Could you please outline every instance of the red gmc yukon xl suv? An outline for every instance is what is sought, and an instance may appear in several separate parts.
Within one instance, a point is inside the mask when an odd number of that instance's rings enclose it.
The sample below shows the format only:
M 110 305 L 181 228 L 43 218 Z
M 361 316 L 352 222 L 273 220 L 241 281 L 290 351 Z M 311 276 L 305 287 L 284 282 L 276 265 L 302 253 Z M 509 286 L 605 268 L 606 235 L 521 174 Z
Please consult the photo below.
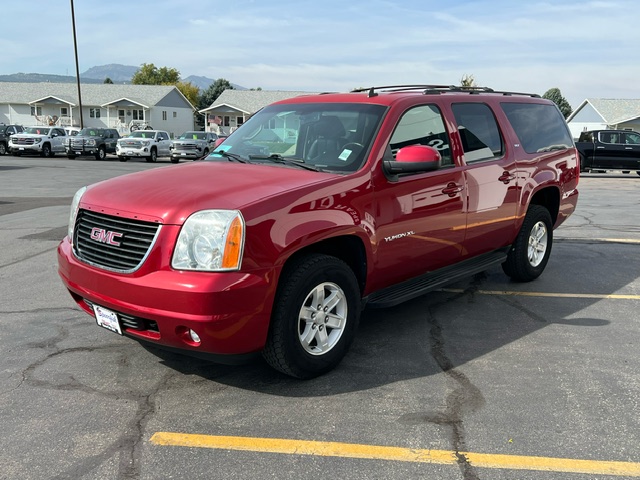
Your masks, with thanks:
M 75 301 L 103 327 L 122 335 L 184 353 L 232 364 L 261 352 L 271 366 L 293 377 L 310 378 L 331 370 L 343 358 L 355 336 L 362 307 L 390 307 L 499 264 L 514 281 L 530 281 L 542 274 L 551 253 L 553 232 L 577 208 L 579 171 L 578 154 L 562 115 L 554 104 L 535 95 L 473 88 L 427 85 L 364 88 L 347 93 L 301 96 L 272 104 L 257 112 L 204 160 L 117 177 L 80 189 L 72 201 L 68 234 L 58 247 L 59 274 Z

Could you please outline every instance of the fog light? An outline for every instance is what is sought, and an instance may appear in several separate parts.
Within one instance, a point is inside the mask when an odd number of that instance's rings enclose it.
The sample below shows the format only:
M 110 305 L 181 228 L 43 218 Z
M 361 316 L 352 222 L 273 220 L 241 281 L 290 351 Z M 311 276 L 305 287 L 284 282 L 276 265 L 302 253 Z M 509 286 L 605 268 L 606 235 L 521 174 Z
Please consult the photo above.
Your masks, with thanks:
M 192 341 L 196 343 L 200 343 L 201 341 L 200 337 L 199 336 L 196 332 L 191 329 L 189 329 L 188 332 L 190 337 Z

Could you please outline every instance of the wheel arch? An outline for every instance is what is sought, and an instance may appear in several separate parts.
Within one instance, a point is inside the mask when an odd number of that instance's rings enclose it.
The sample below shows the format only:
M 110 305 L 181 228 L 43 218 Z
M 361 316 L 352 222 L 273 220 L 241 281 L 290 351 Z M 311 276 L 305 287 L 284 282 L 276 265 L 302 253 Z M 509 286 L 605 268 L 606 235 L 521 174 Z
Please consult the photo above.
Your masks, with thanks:
M 534 204 L 545 207 L 549 212 L 551 216 L 554 226 L 558 218 L 560 203 L 560 192 L 558 188 L 554 186 L 547 186 L 535 192 L 531 198 L 529 205 Z
M 345 262 L 354 273 L 358 282 L 361 293 L 365 291 L 367 272 L 367 256 L 365 247 L 362 239 L 355 235 L 343 235 L 325 239 L 306 246 L 298 250 L 288 257 L 284 263 L 282 271 L 284 271 L 299 258 L 312 254 L 324 254 L 335 257 Z

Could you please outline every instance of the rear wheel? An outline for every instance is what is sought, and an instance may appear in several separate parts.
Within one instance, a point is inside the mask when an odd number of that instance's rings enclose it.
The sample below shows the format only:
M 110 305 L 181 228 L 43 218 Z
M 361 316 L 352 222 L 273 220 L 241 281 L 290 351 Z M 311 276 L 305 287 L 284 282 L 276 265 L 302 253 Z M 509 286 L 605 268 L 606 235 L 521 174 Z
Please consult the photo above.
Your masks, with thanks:
M 502 265 L 503 271 L 515 281 L 524 282 L 532 281 L 541 275 L 545 268 L 549 258 L 552 246 L 553 235 L 551 215 L 545 207 L 538 205 L 530 205 L 519 233 L 509 252 L 507 259 Z
M 5 143 L 1 142 L 0 143 L 0 155 L 6 155 L 7 153 L 7 148 Z
M 303 379 L 315 377 L 331 370 L 342 360 L 354 338 L 360 316 L 361 300 L 360 290 L 354 273 L 344 262 L 334 257 L 320 254 L 312 254 L 296 260 L 283 271 L 275 301 L 267 343 L 262 355 L 272 367 L 288 375 Z

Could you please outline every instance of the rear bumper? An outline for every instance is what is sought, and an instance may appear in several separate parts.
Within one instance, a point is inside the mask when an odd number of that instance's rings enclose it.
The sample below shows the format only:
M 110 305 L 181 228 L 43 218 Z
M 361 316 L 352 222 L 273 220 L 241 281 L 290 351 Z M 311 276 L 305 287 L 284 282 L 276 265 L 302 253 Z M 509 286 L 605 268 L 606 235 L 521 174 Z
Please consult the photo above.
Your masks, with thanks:
M 247 273 L 235 272 L 213 273 L 177 271 L 170 269 L 164 269 L 146 272 L 142 268 L 134 274 L 120 274 L 93 267 L 80 262 L 72 253 L 69 239 L 65 238 L 58 247 L 58 272 L 63 282 L 78 305 L 86 312 L 93 316 L 93 304 L 101 306 L 116 313 L 124 335 L 162 347 L 194 356 L 219 360 L 216 356 L 244 356 L 261 351 L 266 341 L 274 294 L 274 286 L 268 280 L 273 278 L 269 271 Z M 190 329 L 197 333 L 201 340 L 198 344 L 192 340 L 188 333 Z

